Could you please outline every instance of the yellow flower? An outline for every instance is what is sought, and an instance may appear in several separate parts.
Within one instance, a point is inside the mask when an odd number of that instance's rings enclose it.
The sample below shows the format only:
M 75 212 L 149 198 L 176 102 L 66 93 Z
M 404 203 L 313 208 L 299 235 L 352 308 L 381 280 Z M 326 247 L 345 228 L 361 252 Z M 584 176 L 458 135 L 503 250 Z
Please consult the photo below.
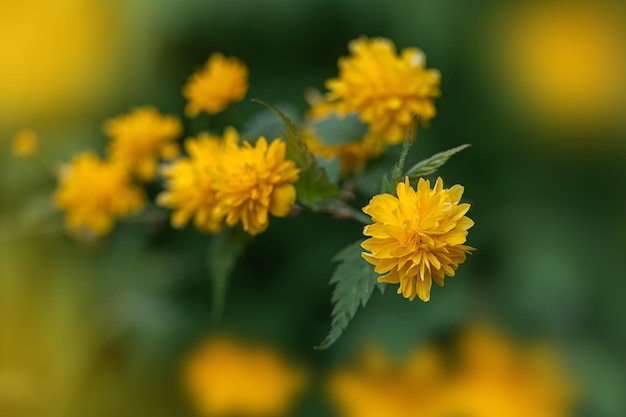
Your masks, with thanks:
M 184 227 L 192 217 L 197 229 L 210 233 L 215 233 L 223 227 L 224 212 L 218 207 L 218 200 L 216 196 L 216 178 L 221 175 L 220 162 L 221 157 L 226 147 L 236 147 L 238 139 L 238 132 L 233 128 L 227 128 L 224 132 L 223 137 L 202 134 L 196 139 L 191 138 L 185 141 L 185 147 L 189 157 L 179 159 L 163 170 L 166 180 L 166 191 L 160 194 L 157 199 L 158 204 L 175 210 L 171 219 L 172 225 L 176 228 Z
M 289 214 L 296 197 L 295 187 L 291 184 L 298 179 L 299 170 L 293 161 L 285 159 L 286 147 L 283 141 L 276 139 L 269 145 L 264 137 L 260 137 L 253 146 L 246 141 L 242 147 L 233 147 L 226 149 L 221 159 L 221 175 L 219 179 L 217 197 L 226 214 L 226 222 L 230 227 L 241 221 L 245 231 L 252 235 L 263 232 L 269 226 L 268 212 L 277 217 L 284 217 Z
M 329 394 L 341 417 L 440 417 L 434 412 L 440 403 L 443 372 L 441 360 L 437 352 L 431 349 L 424 349 L 413 353 L 405 363 L 397 365 L 392 363 L 383 351 L 371 348 L 366 350 L 357 365 L 347 369 L 340 369 L 333 372 L 328 382 Z
M 220 53 L 213 53 L 202 69 L 191 76 L 183 89 L 183 95 L 189 101 L 185 111 L 189 117 L 195 117 L 202 111 L 210 115 L 216 114 L 224 110 L 232 103 L 243 99 L 248 89 L 248 67 L 235 57 L 226 57 Z
M 70 166 L 64 168 L 61 173 L 58 189 L 55 194 L 55 204 L 59 209 L 66 210 L 66 226 L 69 231 L 76 234 L 89 236 L 106 234 L 113 228 L 115 219 L 138 211 L 142 208 L 145 199 L 142 190 L 132 184 L 129 174 L 121 165 L 102 160 L 90 153 L 84 153 L 75 157 Z
M 339 59 L 339 77 L 327 80 L 326 85 L 329 90 L 328 99 L 337 103 L 337 110 L 342 114 L 357 112 L 362 121 L 369 124 L 372 133 L 382 135 L 389 144 L 404 142 L 414 113 L 426 124 L 436 113 L 433 99 L 439 96 L 440 72 L 425 68 L 425 55 L 417 48 L 406 48 L 398 56 L 394 45 L 389 39 L 379 38 L 361 38 L 350 42 L 349 47 L 351 55 Z
M 367 206 L 363 208 L 363 212 L 371 216 L 373 224 L 365 226 L 363 233 L 371 237 L 362 243 L 362 247 L 369 252 L 361 254 L 367 261 L 376 266 L 375 271 L 380 274 L 386 274 L 378 278 L 378 282 L 399 283 L 398 293 L 411 300 L 417 296 L 424 301 L 429 301 L 432 280 L 443 286 L 445 276 L 454 276 L 456 268 L 465 261 L 467 253 L 474 248 L 464 245 L 468 230 L 475 223 L 464 214 L 470 209 L 470 204 L 459 204 L 463 191 L 463 186 L 456 185 L 449 189 L 444 189 L 442 179 L 438 178 L 432 190 L 428 180 L 420 179 L 416 191 L 411 186 L 407 177 L 405 182 L 397 184 L 397 197 L 387 194 L 375 195 Z
M 260 346 L 248 346 L 227 338 L 217 338 L 207 342 L 189 357 L 184 368 L 184 381 L 191 399 L 199 412 L 203 415 L 214 417 L 233 415 L 248 416 L 275 416 L 284 415 L 289 411 L 296 396 L 303 387 L 305 380 L 303 373 L 291 365 L 272 349 Z
M 458 368 L 448 390 L 444 415 L 460 415 L 470 417 L 565 417 L 573 415 L 573 408 L 575 398 L 573 384 L 565 375 L 560 367 L 552 350 L 545 346 L 517 346 L 492 330 L 480 327 L 475 327 L 467 330 L 459 342 L 457 360 Z
M 13 140 L 12 146 L 12 150 L 14 155 L 21 158 L 25 158 L 33 156 L 37 153 L 39 145 L 39 138 L 36 132 L 29 129 L 25 129 L 18 132 L 15 136 Z
M 171 158 L 179 154 L 179 148 L 175 141 L 180 135 L 182 130 L 181 120 L 174 116 L 164 116 L 154 107 L 147 106 L 135 109 L 131 113 L 119 116 L 106 122 L 104 126 L 105 133 L 112 138 L 108 150 L 111 160 L 122 164 L 132 172 L 137 174 L 140 179 L 148 181 L 153 180 L 156 173 L 157 163 L 160 158 Z

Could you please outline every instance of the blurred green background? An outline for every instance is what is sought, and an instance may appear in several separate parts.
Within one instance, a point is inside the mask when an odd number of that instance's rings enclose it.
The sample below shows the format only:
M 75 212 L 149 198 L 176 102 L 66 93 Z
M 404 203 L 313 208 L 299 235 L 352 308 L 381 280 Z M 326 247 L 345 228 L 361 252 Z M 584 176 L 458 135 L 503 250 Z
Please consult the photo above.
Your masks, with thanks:
M 366 0 L 187 0 L 181 1 L 61 0 L 4 1 L 0 5 L 0 405 L 10 416 L 192 416 L 179 385 L 179 362 L 197 341 L 218 331 L 273 344 L 310 369 L 324 370 L 352 358 L 364 344 L 375 340 L 400 357 L 424 342 L 444 337 L 475 321 L 492 321 L 516 337 L 545 340 L 553 345 L 582 392 L 578 411 L 581 416 L 626 416 L 626 312 L 623 261 L 626 250 L 626 169 L 626 12 L 619 2 L 374 1 Z M 272 219 L 270 229 L 255 239 L 235 268 L 222 321 L 211 323 L 211 287 L 206 277 L 206 246 L 210 238 L 191 229 L 173 231 L 165 224 L 120 224 L 112 235 L 93 245 L 81 245 L 62 233 L 62 213 L 50 211 L 55 169 L 78 151 L 106 147 L 101 121 L 147 103 L 182 116 L 182 84 L 215 50 L 241 58 L 251 71 L 248 97 L 306 110 L 305 88 L 324 89 L 324 80 L 337 75 L 337 57 L 347 54 L 347 42 L 362 35 L 388 37 L 400 48 L 417 46 L 427 54 L 427 66 L 442 71 L 442 95 L 436 102 L 438 113 L 431 126 L 420 130 L 410 158 L 418 159 L 467 142 L 474 146 L 453 158 L 440 172 L 447 185 L 464 184 L 464 200 L 472 204 L 469 216 L 476 222 L 467 242 L 478 249 L 444 288 L 434 287 L 430 303 L 408 302 L 391 290 L 375 294 L 335 346 L 323 353 L 312 349 L 329 330 L 331 256 L 361 235 L 360 224 L 307 213 L 293 218 Z M 11 154 L 11 137 L 26 126 L 39 132 L 42 146 L 37 161 L 19 160 Z M 310 390 L 299 403 L 292 416 L 335 415 L 320 393 Z M 243 121 L 262 110 L 246 99 L 235 107 Z M 354 204 L 364 204 L 370 196 L 361 195 Z

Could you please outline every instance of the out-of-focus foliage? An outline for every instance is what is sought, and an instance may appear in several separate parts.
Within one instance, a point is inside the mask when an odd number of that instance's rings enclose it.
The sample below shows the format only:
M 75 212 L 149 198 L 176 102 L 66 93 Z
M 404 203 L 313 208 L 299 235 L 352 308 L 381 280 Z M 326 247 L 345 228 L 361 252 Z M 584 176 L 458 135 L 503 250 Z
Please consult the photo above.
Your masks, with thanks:
M 226 333 L 265 345 L 313 371 L 309 386 L 286 412 L 294 417 L 349 415 L 326 395 L 328 377 L 342 371 L 370 342 L 378 345 L 395 364 L 435 343 L 444 368 L 453 364 L 456 335 L 477 318 L 497 323 L 512 340 L 542 340 L 562 364 L 562 373 L 535 372 L 565 380 L 564 384 L 536 383 L 524 406 L 548 387 L 545 399 L 572 401 L 564 415 L 602 417 L 625 416 L 626 344 L 623 263 L 626 222 L 623 215 L 626 151 L 624 6 L 618 1 L 409 1 L 303 0 L 171 1 L 27 0 L 0 4 L 0 383 L 0 416 L 194 416 L 180 373 L 191 351 L 209 337 Z M 113 233 L 98 241 L 78 242 L 62 233 L 63 213 L 53 211 L 51 194 L 57 169 L 76 153 L 90 149 L 103 157 L 107 146 L 101 123 L 134 108 L 152 104 L 164 114 L 180 115 L 185 133 L 194 137 L 204 130 L 240 123 L 244 140 L 279 137 L 284 129 L 278 116 L 246 100 L 213 117 L 184 118 L 183 86 L 214 51 L 240 58 L 250 70 L 248 95 L 276 106 L 300 127 L 309 108 L 304 92 L 310 87 L 324 91 L 324 81 L 338 75 L 338 57 L 348 55 L 347 43 L 362 36 L 387 37 L 401 49 L 419 47 L 442 75 L 436 117 L 419 130 L 406 159 L 404 171 L 439 152 L 467 143 L 473 144 L 438 170 L 448 184 L 463 184 L 475 225 L 467 242 L 478 249 L 429 303 L 410 303 L 390 291 L 374 293 L 330 350 L 313 350 L 330 329 L 333 255 L 362 235 L 362 226 L 342 203 L 358 209 L 380 190 L 380 179 L 399 158 L 400 145 L 367 160 L 363 177 L 343 183 L 333 207 L 322 200 L 294 217 L 274 218 L 268 230 L 249 242 L 233 264 L 220 321 L 213 321 L 214 289 L 206 266 L 211 238 L 193 229 L 171 230 L 166 210 L 149 203 L 140 216 L 122 219 Z M 483 349 L 458 380 L 459 401 L 472 399 L 472 416 L 480 417 L 506 408 L 503 381 L 494 360 L 500 357 Z M 424 373 L 399 372 L 383 389 L 390 389 L 415 376 L 427 398 L 436 398 L 431 367 L 415 367 Z M 26 128 L 38 136 L 37 151 L 27 158 L 14 157 L 13 139 Z M 162 188 L 157 182 L 145 188 L 151 201 Z M 340 166 L 336 166 L 330 183 L 338 183 Z

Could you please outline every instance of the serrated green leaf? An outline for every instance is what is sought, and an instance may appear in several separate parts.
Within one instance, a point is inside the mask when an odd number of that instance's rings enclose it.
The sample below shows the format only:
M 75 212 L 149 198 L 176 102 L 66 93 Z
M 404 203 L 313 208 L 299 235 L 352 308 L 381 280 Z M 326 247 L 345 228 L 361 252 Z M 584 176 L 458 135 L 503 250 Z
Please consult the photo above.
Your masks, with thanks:
M 446 163 L 451 156 L 471 146 L 468 143 L 439 153 L 419 162 L 409 169 L 406 175 L 408 176 L 411 182 L 417 181 L 421 177 L 432 174 L 439 168 Z
M 335 285 L 332 296 L 332 313 L 331 328 L 324 341 L 315 349 L 325 349 L 331 346 L 343 333 L 354 316 L 359 306 L 365 306 L 372 294 L 373 290 L 377 283 L 377 276 L 372 265 L 368 264 L 361 256 L 362 249 L 360 245 L 362 241 L 357 241 L 340 251 L 332 260 L 338 264 L 329 282 Z
M 343 117 L 334 112 L 325 117 L 312 123 L 312 127 L 315 132 L 315 136 L 324 144 L 328 146 L 336 146 L 359 141 L 365 136 L 368 126 L 360 121 L 357 113 L 352 113 Z
M 210 278 L 213 288 L 213 295 L 212 316 L 216 321 L 221 315 L 225 306 L 226 293 L 229 281 L 235 266 L 236 261 L 243 252 L 247 243 L 250 239 L 250 235 L 239 229 L 226 229 L 213 237 L 208 247 L 208 253 L 207 266 Z
M 329 198 L 337 196 L 339 192 L 338 187 L 330 182 L 324 168 L 319 166 L 313 154 L 309 151 L 301 137 L 297 128 L 289 118 L 273 106 L 260 100 L 254 99 L 252 101 L 256 102 L 275 112 L 282 120 L 285 126 L 286 158 L 293 160 L 300 169 L 299 180 L 294 184 L 298 201 L 306 202 L 310 202 L 325 198 Z

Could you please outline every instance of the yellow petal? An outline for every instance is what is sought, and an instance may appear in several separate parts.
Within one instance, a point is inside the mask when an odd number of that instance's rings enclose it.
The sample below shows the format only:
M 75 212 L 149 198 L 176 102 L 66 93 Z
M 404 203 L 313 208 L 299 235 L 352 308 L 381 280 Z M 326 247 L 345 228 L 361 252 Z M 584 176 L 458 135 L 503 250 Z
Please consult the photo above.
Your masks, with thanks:
M 275 188 L 270 198 L 269 212 L 276 217 L 285 217 L 291 212 L 291 206 L 295 203 L 296 195 L 295 187 L 290 184 L 284 184 Z

